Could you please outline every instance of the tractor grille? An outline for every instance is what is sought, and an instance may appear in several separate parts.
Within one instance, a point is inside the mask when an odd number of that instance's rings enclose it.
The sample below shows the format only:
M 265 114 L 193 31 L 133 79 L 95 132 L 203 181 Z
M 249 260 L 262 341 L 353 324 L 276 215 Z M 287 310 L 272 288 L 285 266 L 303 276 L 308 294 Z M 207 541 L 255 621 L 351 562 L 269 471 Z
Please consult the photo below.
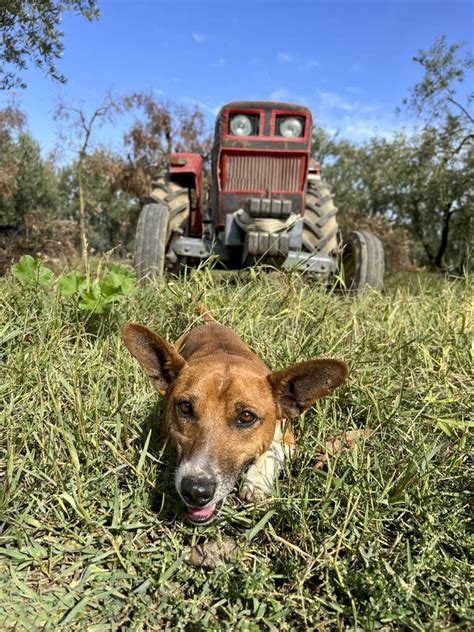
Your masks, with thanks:
M 278 156 L 238 154 L 224 155 L 222 191 L 267 192 L 297 192 L 301 190 L 302 174 L 304 163 L 304 158 L 300 156 Z

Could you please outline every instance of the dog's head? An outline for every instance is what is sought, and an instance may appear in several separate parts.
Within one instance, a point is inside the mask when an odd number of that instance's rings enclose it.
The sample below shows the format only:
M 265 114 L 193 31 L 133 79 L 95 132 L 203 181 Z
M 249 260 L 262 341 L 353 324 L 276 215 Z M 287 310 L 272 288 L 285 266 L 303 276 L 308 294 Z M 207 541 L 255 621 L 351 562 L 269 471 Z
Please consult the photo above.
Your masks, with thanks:
M 245 357 L 221 353 L 185 360 L 175 348 L 155 333 L 141 325 L 127 324 L 123 330 L 124 342 L 131 353 L 139 362 L 159 393 L 166 397 L 165 432 L 177 450 L 178 462 L 175 480 L 176 488 L 188 509 L 188 517 L 194 522 L 203 524 L 211 521 L 225 498 L 235 485 L 242 470 L 267 450 L 274 436 L 277 421 L 298 416 L 318 399 L 343 382 L 347 374 L 347 365 L 339 360 L 321 359 L 294 364 L 281 371 L 271 372 L 255 357 L 255 363 Z

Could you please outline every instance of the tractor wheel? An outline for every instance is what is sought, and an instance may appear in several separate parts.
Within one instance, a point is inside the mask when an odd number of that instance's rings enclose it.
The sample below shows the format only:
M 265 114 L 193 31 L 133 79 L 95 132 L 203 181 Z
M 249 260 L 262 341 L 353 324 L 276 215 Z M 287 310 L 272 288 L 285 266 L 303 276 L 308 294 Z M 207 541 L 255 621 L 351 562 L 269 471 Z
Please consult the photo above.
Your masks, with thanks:
M 336 216 L 337 212 L 337 208 L 334 204 L 333 199 L 329 185 L 322 180 L 313 180 L 308 182 L 306 197 L 306 203 L 303 221 L 302 249 L 309 252 L 316 252 L 320 254 L 335 256 L 338 251 L 338 226 Z
M 384 275 L 384 252 L 382 243 L 379 238 L 370 233 L 358 231 L 352 231 L 343 243 L 342 262 L 341 276 L 343 280 L 345 289 L 352 291 L 362 290 L 366 285 L 380 291 L 383 289 Z
M 138 278 L 149 276 L 162 276 L 165 270 L 167 245 L 173 231 L 180 232 L 187 234 L 190 214 L 190 196 L 189 189 L 170 180 L 168 175 L 164 173 L 154 184 L 154 188 L 150 195 L 151 203 L 144 206 L 141 212 L 137 227 L 135 247 L 135 267 Z M 185 264 L 185 258 L 180 258 L 179 264 Z
M 189 189 L 178 184 L 172 181 L 165 175 L 154 182 L 154 188 L 150 196 L 153 202 L 164 203 L 169 207 L 169 217 L 170 231 L 176 231 L 180 229 L 187 233 L 190 213 L 190 196 Z
M 145 205 L 140 214 L 137 226 L 135 241 L 135 269 L 138 279 L 156 276 L 162 276 L 164 272 L 166 259 L 165 259 L 167 244 L 170 234 L 169 226 L 170 224 L 170 214 L 167 204 L 151 203 Z

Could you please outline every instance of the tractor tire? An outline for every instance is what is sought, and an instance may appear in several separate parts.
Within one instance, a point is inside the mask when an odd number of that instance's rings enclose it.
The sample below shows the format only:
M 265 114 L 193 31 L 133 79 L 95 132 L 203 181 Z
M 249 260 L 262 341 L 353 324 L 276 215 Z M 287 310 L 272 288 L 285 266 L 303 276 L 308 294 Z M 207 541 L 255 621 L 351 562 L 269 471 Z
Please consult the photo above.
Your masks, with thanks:
M 171 181 L 167 175 L 161 177 L 153 183 L 154 187 L 150 195 L 151 201 L 159 203 L 165 203 L 169 209 L 169 226 L 171 232 L 181 230 L 186 234 L 188 231 L 191 203 L 190 205 L 190 193 L 188 188 L 181 186 L 175 182 Z
M 310 180 L 307 187 L 305 211 L 303 218 L 303 225 L 302 248 L 304 251 L 316 253 L 325 255 L 336 256 L 338 251 L 338 225 L 336 217 L 337 211 L 329 185 L 324 180 Z
M 135 270 L 138 279 L 158 277 L 163 276 L 165 268 L 167 244 L 170 236 L 170 214 L 167 204 L 151 203 L 145 205 L 140 214 L 137 226 L 135 241 Z
M 356 292 L 362 290 L 367 286 L 380 291 L 383 289 L 385 264 L 384 263 L 384 251 L 382 243 L 379 238 L 370 233 L 359 231 L 353 231 L 348 236 L 343 243 L 341 276 L 343 281 L 343 287 L 347 290 Z

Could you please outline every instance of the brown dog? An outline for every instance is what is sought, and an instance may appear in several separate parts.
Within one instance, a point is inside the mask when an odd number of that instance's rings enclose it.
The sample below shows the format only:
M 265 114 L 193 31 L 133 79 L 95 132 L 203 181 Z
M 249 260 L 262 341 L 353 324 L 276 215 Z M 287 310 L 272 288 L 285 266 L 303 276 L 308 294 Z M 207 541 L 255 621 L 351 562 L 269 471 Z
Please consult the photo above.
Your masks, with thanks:
M 194 523 L 205 524 L 214 518 L 226 497 L 235 485 L 242 471 L 249 466 L 240 494 L 245 500 L 259 500 L 270 494 L 283 459 L 295 449 L 291 428 L 283 432 L 282 421 L 298 416 L 317 400 L 342 383 L 349 370 L 344 362 L 332 359 L 319 359 L 294 364 L 283 370 L 272 372 L 232 330 L 213 321 L 193 329 L 173 346 L 143 325 L 127 323 L 123 328 L 123 339 L 130 352 L 139 362 L 159 393 L 167 399 L 163 431 L 176 448 L 178 459 L 175 481 L 177 490 L 187 507 L 188 516 Z

